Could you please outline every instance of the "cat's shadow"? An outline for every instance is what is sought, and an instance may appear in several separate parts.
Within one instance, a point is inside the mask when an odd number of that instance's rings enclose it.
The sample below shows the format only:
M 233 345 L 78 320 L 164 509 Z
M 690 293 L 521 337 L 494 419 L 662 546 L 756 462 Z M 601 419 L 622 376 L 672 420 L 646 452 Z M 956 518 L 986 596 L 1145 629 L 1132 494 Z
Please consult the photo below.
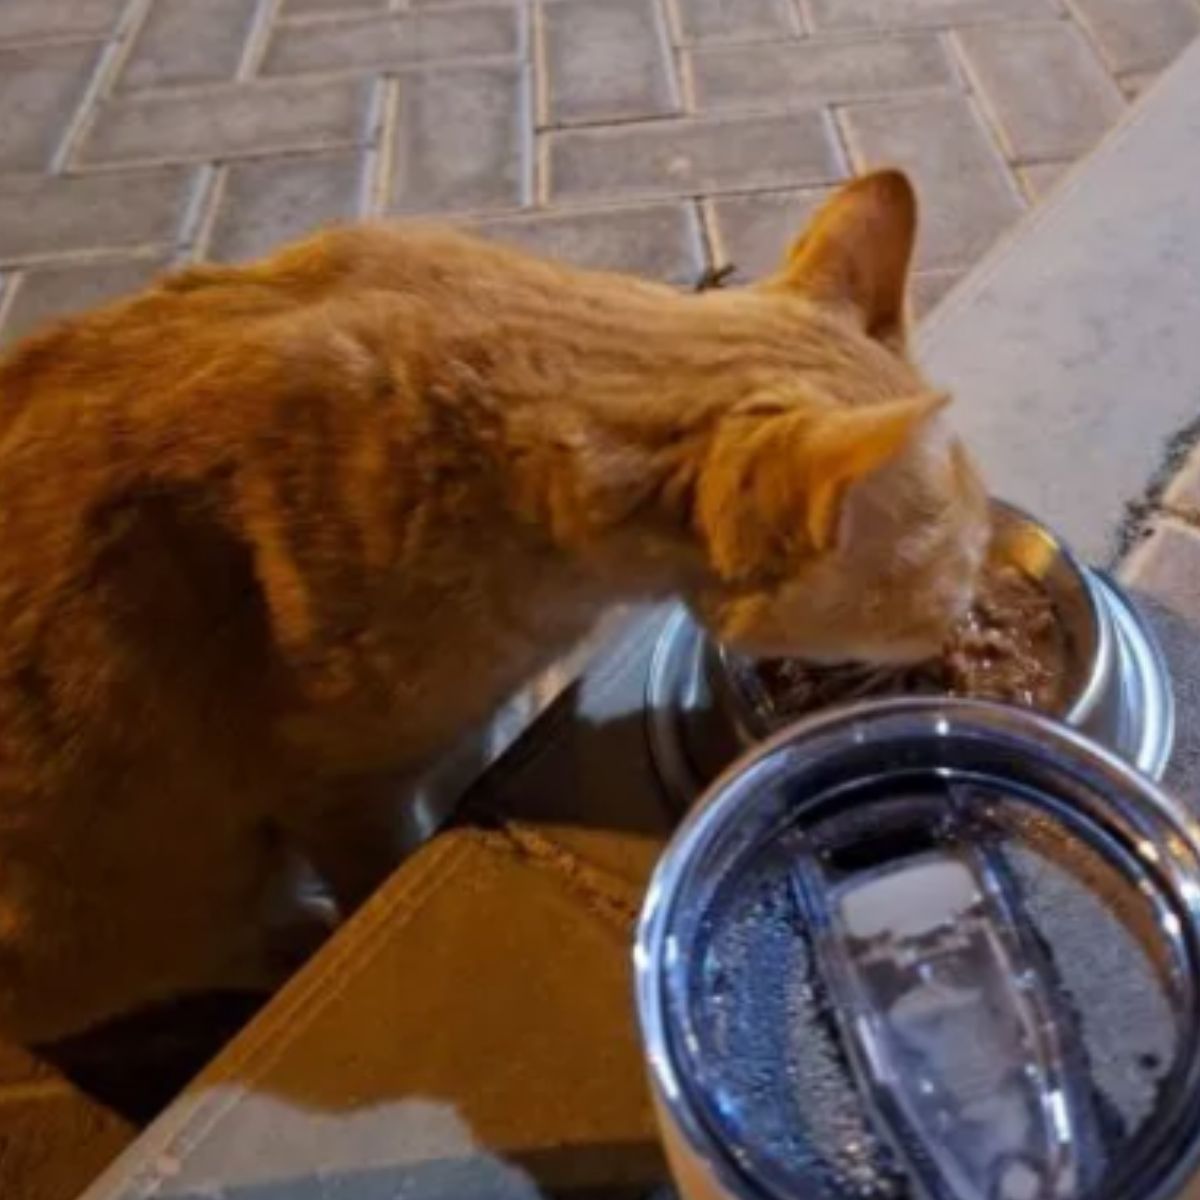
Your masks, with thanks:
M 577 851 L 634 898 L 680 815 L 652 774 L 642 711 L 623 712 L 603 721 L 582 714 L 577 692 L 568 689 L 531 736 L 506 756 L 485 784 L 468 794 L 448 827 L 508 825 L 537 832 Z M 373 1168 L 356 1164 L 345 1170 L 298 1171 L 285 1190 L 289 1200 L 372 1200 L 401 1193 L 416 1200 L 535 1200 L 538 1196 L 566 1200 L 658 1200 L 666 1171 L 656 1139 L 617 1144 L 586 1141 L 496 1156 L 484 1148 L 450 1156 L 439 1151 L 420 1163 Z M 140 1125 L 151 1120 L 257 1011 L 267 998 L 247 993 L 196 996 L 134 1016 L 42 1052 L 86 1091 Z M 251 1094 L 239 1107 L 251 1133 L 258 1118 L 271 1122 L 276 1136 L 283 1127 L 392 1120 L 397 1144 L 407 1147 L 407 1110 L 426 1102 L 453 1108 L 453 1097 L 418 1097 L 388 1086 L 386 1071 L 372 1075 L 373 1086 L 348 1098 L 337 1078 L 305 1070 L 228 1081 Z M 221 1187 L 226 1200 L 269 1200 L 280 1191 L 248 1183 Z M 420 1036 L 420 1031 L 399 1029 L 396 1037 Z M 545 953 L 557 953 L 553 940 L 546 940 Z M 504 915 L 492 911 L 487 920 L 502 920 Z

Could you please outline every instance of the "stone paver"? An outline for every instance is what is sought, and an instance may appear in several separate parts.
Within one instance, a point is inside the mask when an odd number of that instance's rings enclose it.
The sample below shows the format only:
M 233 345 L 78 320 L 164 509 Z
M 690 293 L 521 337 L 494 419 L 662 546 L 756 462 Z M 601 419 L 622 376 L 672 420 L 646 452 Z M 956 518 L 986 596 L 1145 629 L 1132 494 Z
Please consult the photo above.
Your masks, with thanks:
M 979 22 L 998 22 L 1056 16 L 1060 11 L 1055 0 L 1005 0 L 1002 4 L 992 0 L 802 0 L 812 25 L 819 30 L 864 28 L 940 28 Z
M 126 248 L 138 245 L 169 244 L 180 233 L 195 181 L 193 172 L 175 167 L 85 176 L 0 175 L 0 261 L 20 261 L 26 258 L 69 256 L 71 252 Z
M 368 114 L 374 86 L 368 81 L 355 78 L 263 84 L 234 84 L 197 94 L 189 92 L 134 97 L 106 102 L 100 109 L 77 154 L 82 166 L 177 160 L 210 160 L 312 149 L 365 142 L 368 132 Z
M 530 95 L 528 72 L 521 66 L 484 66 L 409 75 L 399 81 L 399 115 L 393 149 L 394 161 L 389 210 L 399 214 L 426 214 L 522 207 L 529 202 L 531 189 L 531 150 L 528 126 Z
M 11 341 L 30 331 L 46 320 L 101 303 L 143 287 L 167 265 L 164 257 L 69 265 L 32 270 L 15 277 L 4 326 L 0 331 L 0 344 Z
M 113 31 L 121 15 L 128 7 L 128 0 L 6 0 L 0 11 L 0 44 L 24 40 L 108 34 Z
M 1069 167 L 1070 163 L 1060 162 L 1045 162 L 1022 167 L 1018 171 L 1018 176 L 1028 196 L 1035 202 L 1045 197 L 1057 184 Z
M 249 258 L 269 251 L 283 239 L 304 234 L 321 225 L 358 216 L 363 211 L 365 163 L 355 151 L 238 163 L 229 166 L 221 189 L 215 221 L 207 249 L 209 257 L 223 262 Z
M 587 268 L 636 272 L 651 278 L 683 286 L 693 284 L 702 274 L 705 264 L 704 242 L 698 214 L 691 203 L 649 205 L 496 219 L 475 224 L 476 230 L 490 237 Z
M 42 171 L 49 168 L 70 117 L 84 95 L 99 58 L 100 44 L 86 43 L 71 45 L 0 49 L 0 158 L 0 172 Z
M 1185 513 L 1194 519 L 1200 519 L 1200 448 L 1194 448 L 1167 487 L 1164 492 L 1163 501 L 1168 508 Z
M 264 75 L 350 70 L 359 71 L 417 63 L 425 64 L 465 58 L 513 58 L 521 52 L 524 43 L 523 11 L 515 5 L 487 5 L 478 7 L 454 7 L 445 11 L 434 9 L 326 23 L 280 26 L 269 43 L 260 69 Z
M 695 194 L 805 184 L 823 184 L 846 177 L 825 117 L 811 113 L 648 123 L 555 134 L 550 141 L 547 169 L 549 194 L 551 201 L 576 202 L 600 197 L 621 198 Z
M 1079 29 L 1062 21 L 1047 24 L 986 26 L 960 31 L 958 38 L 971 73 L 976 77 L 984 101 L 1000 129 L 1009 158 L 1020 162 L 1058 160 L 1082 154 L 1110 127 L 1124 107 L 1122 94 Z
M 684 43 L 704 43 L 712 41 L 761 41 L 778 37 L 794 37 L 802 31 L 798 9 L 787 0 L 687 0 L 679 8 Z
M 825 39 L 788 43 L 710 47 L 693 52 L 691 62 L 697 105 L 704 110 L 756 109 L 820 105 L 952 87 L 958 78 L 942 42 L 935 35 L 926 33 L 911 36 Z
M 1185 45 L 1200 32 L 1200 8 L 1191 0 L 1138 0 L 1137 4 L 1122 0 L 1069 0 L 1072 9 L 1095 39 L 1111 68 L 1118 73 L 1156 71 L 1170 63 Z
M 548 124 L 594 123 L 613 120 L 662 116 L 680 111 L 680 101 L 668 36 L 660 0 L 610 0 L 602 5 L 590 0 L 549 0 L 542 6 L 547 67 L 546 120 Z
M 830 189 L 809 189 L 798 191 L 765 192 L 716 198 L 711 203 L 714 226 L 713 238 L 716 259 L 719 265 L 731 264 L 735 269 L 732 281 L 748 282 L 765 277 L 781 265 L 788 248 L 800 233 L 809 217 L 830 193 Z
M 966 272 L 953 270 L 915 271 L 912 280 L 910 296 L 913 317 L 918 320 L 928 315 L 960 280 Z
M 966 97 L 907 99 L 847 107 L 841 114 L 855 165 L 858 169 L 895 164 L 909 171 L 922 198 L 922 220 L 916 263 L 922 269 L 962 268 L 973 263 L 1018 216 L 1023 206 L 1017 187 L 979 114 Z
M 240 64 L 256 8 L 256 0 L 156 0 L 139 32 L 117 86 L 125 90 L 216 82 L 234 79 Z
M 390 0 L 282 0 L 280 14 L 282 18 L 316 16 L 340 16 L 353 13 L 380 12 L 390 8 Z
M 622 269 L 688 287 L 705 267 L 732 261 L 746 280 L 772 270 L 816 203 L 851 170 L 897 161 L 912 171 L 922 192 L 922 233 L 912 298 L 917 314 L 928 312 L 1029 205 L 1036 202 L 1200 29 L 1199 0 L 407 0 L 0 0 L 0 343 L 11 341 L 43 320 L 131 289 L 181 258 L 242 259 L 323 222 L 360 215 L 447 215 L 489 235 L 589 266 Z M 102 1116 L 83 1126 L 70 1088 L 0 1046 L 0 1128 L 18 1130 L 24 1149 L 0 1151 L 0 1193 L 15 1200 L 71 1200 L 80 1182 L 129 1136 Z M 1200 518 L 1200 467 L 1190 467 L 1163 499 L 1174 516 L 1147 542 L 1149 561 L 1194 549 L 1190 523 Z M 624 875 L 607 831 L 562 828 L 554 836 Z M 636 876 L 652 858 L 653 838 L 638 846 Z M 604 993 L 614 1005 L 628 999 L 624 979 Z

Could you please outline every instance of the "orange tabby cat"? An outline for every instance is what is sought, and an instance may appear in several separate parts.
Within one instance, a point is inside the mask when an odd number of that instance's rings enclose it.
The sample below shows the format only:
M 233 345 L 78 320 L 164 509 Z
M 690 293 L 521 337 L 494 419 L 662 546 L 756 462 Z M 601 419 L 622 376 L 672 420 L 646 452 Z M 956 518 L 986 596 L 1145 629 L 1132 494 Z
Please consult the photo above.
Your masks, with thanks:
M 262 959 L 257 914 L 283 845 L 304 845 L 346 906 L 356 902 L 380 868 L 377 843 L 346 815 L 424 764 L 619 600 L 682 594 L 718 635 L 760 652 L 899 660 L 925 655 L 968 601 L 986 537 L 985 497 L 965 454 L 935 415 L 942 405 L 904 355 L 903 300 L 916 208 L 904 177 L 882 172 L 851 185 L 826 205 L 775 277 L 752 289 L 691 295 L 622 277 L 571 270 L 444 230 L 369 225 L 326 232 L 246 267 L 199 267 L 167 278 L 146 293 L 60 324 L 16 347 L 0 366 L 0 1032 L 42 1040 L 174 992 L 253 979 Z

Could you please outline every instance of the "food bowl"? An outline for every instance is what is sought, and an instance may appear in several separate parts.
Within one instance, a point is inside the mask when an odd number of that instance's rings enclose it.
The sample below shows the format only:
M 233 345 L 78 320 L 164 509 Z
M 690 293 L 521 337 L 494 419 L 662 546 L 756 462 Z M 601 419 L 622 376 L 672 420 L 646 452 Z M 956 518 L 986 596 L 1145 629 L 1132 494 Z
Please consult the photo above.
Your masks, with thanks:
M 1087 734 L 1154 779 L 1162 778 L 1174 738 L 1173 700 L 1168 670 L 1155 636 L 1138 610 L 1113 579 L 1081 563 L 1055 533 L 1016 507 L 994 500 L 992 561 L 1015 566 L 1042 586 L 1051 600 L 1065 636 L 1066 664 L 1057 702 L 1046 714 Z M 646 697 L 651 747 L 662 780 L 673 797 L 685 805 L 740 752 L 791 723 L 796 718 L 780 711 L 748 659 L 712 641 L 682 608 L 668 619 L 652 664 Z

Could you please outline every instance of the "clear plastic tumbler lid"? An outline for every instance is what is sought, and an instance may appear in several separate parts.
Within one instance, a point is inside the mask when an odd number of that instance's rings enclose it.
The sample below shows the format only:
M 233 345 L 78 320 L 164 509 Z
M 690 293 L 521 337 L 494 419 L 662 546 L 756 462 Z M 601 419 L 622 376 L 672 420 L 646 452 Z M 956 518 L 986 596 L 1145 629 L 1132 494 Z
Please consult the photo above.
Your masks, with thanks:
M 1200 1113 L 1197 1069 L 1200 857 L 1189 821 L 1145 780 L 1082 738 L 1032 715 L 971 702 L 897 701 L 818 719 L 783 734 L 720 780 L 672 844 L 651 889 L 638 946 L 639 1005 L 656 1084 L 687 1139 L 734 1196 L 781 1198 L 910 1197 L 934 1200 L 1127 1200 L 1173 1196 L 1192 1167 Z

